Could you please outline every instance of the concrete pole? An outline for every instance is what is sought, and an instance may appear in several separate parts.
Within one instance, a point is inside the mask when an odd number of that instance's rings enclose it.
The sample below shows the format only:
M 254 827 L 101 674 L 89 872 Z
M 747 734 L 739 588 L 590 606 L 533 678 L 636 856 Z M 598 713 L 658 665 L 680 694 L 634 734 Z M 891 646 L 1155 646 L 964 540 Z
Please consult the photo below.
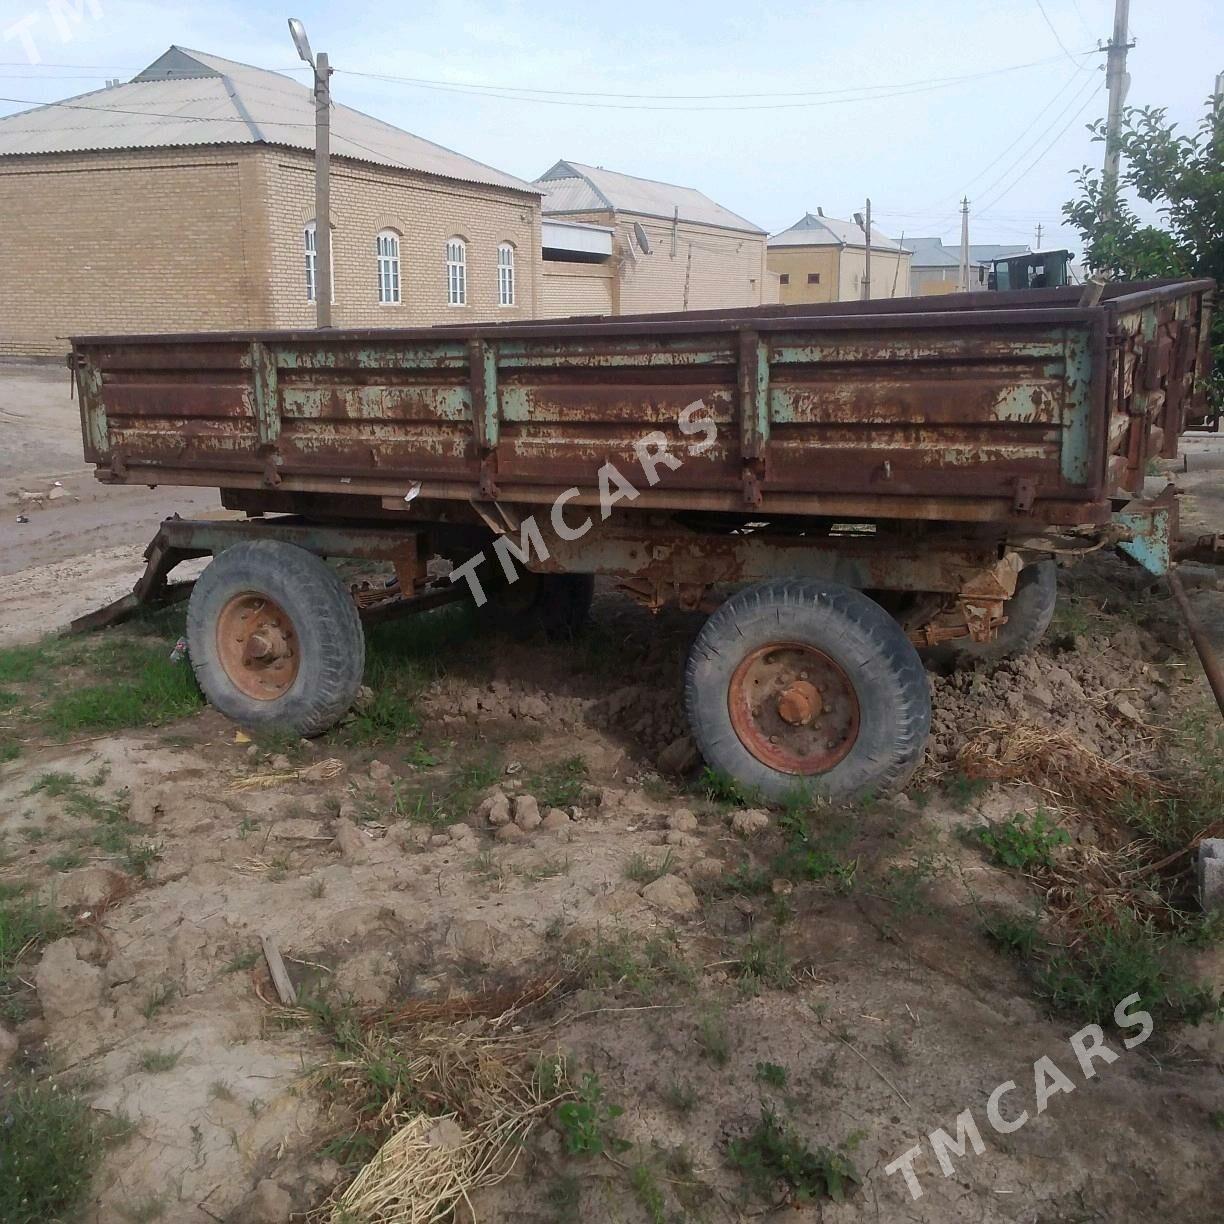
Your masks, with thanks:
M 1115 0 L 1115 12 L 1112 38 L 1107 48 L 1107 78 L 1108 106 L 1106 132 L 1104 173 L 1102 183 L 1102 214 L 1105 219 L 1112 217 L 1116 206 L 1120 165 L 1120 139 L 1123 110 L 1129 82 L 1126 66 L 1127 52 L 1130 45 L 1128 38 L 1129 0 Z
M 865 202 L 865 222 L 864 226 L 865 238 L 865 259 L 864 274 L 862 284 L 862 300 L 870 300 L 871 294 L 871 253 L 872 249 L 871 232 L 871 201 L 868 197 Z
M 960 252 L 959 279 L 959 287 L 961 291 L 968 291 L 970 286 L 969 263 L 969 200 L 964 196 L 961 210 L 962 218 Z
M 1035 249 L 1039 251 L 1042 249 L 1042 240 L 1043 226 L 1039 221 L 1036 226 L 1036 240 Z
M 316 148 L 315 153 L 315 229 L 316 267 L 315 285 L 318 328 L 329 328 L 332 324 L 332 268 L 330 218 L 330 185 L 329 178 L 330 156 L 330 71 L 327 53 L 319 53 L 315 59 Z

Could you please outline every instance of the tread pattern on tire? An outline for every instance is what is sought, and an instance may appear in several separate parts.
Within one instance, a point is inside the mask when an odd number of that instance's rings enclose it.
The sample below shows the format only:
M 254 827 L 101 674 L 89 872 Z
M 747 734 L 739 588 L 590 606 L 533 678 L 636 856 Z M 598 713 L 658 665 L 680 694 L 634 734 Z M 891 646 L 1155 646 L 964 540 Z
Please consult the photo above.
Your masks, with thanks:
M 839 584 L 800 579 L 778 579 L 754 585 L 734 595 L 710 616 L 695 641 L 686 666 L 685 691 L 690 726 L 705 761 L 777 800 L 800 785 L 830 797 L 847 798 L 881 794 L 901 787 L 919 765 L 931 729 L 930 685 L 918 654 L 892 617 L 862 593 Z M 733 667 L 747 649 L 758 644 L 749 630 L 770 614 L 779 625 L 789 610 L 820 612 L 819 620 L 837 619 L 846 627 L 845 639 L 854 636 L 858 661 L 845 668 L 856 686 L 877 686 L 889 690 L 891 733 L 883 738 L 865 726 L 860 729 L 860 741 L 846 758 L 825 775 L 802 779 L 769 769 L 748 754 L 723 714 L 728 693 L 711 691 L 711 661 L 716 659 Z M 755 764 L 751 779 L 742 777 L 743 756 Z M 821 647 L 836 655 L 835 641 Z
M 241 726 L 282 726 L 304 736 L 317 735 L 334 725 L 350 709 L 360 687 L 364 670 L 365 640 L 358 610 L 342 580 L 321 559 L 301 548 L 278 541 L 255 540 L 239 543 L 217 555 L 198 579 L 188 604 L 187 635 L 190 657 L 200 687 L 212 705 Z M 303 656 L 298 680 L 283 698 L 266 702 L 246 697 L 231 683 L 221 667 L 215 650 L 216 612 L 231 596 L 247 590 L 263 591 L 283 606 L 294 622 Z

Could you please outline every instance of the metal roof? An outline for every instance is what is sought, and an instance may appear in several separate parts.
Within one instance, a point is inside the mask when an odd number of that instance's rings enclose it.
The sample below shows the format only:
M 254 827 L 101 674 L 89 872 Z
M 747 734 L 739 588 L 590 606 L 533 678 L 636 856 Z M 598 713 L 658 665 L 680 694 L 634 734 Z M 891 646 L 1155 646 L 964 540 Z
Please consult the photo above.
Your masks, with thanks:
M 769 238 L 769 247 L 802 246 L 814 246 L 863 247 L 867 246 L 865 230 L 853 222 L 807 213 L 788 229 Z M 889 248 L 907 252 L 909 247 L 903 248 L 894 240 L 886 236 L 872 225 L 871 244 L 873 248 Z
M 907 241 L 913 252 L 911 263 L 911 267 L 915 269 L 938 267 L 948 267 L 959 268 L 959 249 L 954 249 L 944 246 L 941 238 L 915 238 Z
M 228 144 L 268 144 L 308 150 L 314 149 L 314 101 L 312 89 L 286 76 L 174 45 L 130 82 L 0 118 L 0 156 Z M 539 195 L 531 184 L 345 106 L 334 104 L 331 117 L 331 152 L 339 157 Z
M 562 159 L 534 182 L 544 193 L 543 209 L 545 213 L 612 212 L 632 213 L 671 221 L 677 212 L 681 221 L 757 234 L 765 232 L 746 219 L 721 206 L 696 189 L 633 176 Z

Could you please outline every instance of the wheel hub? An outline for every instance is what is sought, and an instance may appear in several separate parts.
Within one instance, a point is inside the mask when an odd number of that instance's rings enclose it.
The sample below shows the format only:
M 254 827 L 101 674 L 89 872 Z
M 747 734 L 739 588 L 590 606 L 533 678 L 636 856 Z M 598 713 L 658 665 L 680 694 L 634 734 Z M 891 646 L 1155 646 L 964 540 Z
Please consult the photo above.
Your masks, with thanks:
M 859 704 L 852 684 L 843 669 L 822 651 L 801 643 L 778 642 L 757 648 L 740 663 L 732 676 L 728 697 L 730 720 L 741 742 L 759 761 L 779 771 L 799 775 L 825 773 L 847 755 L 857 739 L 859 728 Z
M 223 607 L 217 621 L 217 642 L 219 659 L 228 677 L 241 692 L 254 699 L 275 700 L 288 691 L 296 680 L 300 664 L 300 654 L 292 621 L 279 605 L 264 595 L 250 592 L 235 596 Z

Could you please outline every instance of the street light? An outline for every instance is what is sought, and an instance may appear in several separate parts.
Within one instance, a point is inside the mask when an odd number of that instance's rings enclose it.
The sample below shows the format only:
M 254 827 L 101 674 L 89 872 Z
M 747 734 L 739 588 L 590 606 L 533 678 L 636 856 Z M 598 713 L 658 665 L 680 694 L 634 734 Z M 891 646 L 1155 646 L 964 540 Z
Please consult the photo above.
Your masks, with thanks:
M 332 283 L 331 260 L 329 158 L 330 148 L 330 69 L 326 53 L 313 54 L 303 23 L 295 18 L 289 18 L 288 25 L 295 47 L 301 59 L 312 67 L 314 73 L 315 123 L 315 289 L 318 328 L 331 327 Z

